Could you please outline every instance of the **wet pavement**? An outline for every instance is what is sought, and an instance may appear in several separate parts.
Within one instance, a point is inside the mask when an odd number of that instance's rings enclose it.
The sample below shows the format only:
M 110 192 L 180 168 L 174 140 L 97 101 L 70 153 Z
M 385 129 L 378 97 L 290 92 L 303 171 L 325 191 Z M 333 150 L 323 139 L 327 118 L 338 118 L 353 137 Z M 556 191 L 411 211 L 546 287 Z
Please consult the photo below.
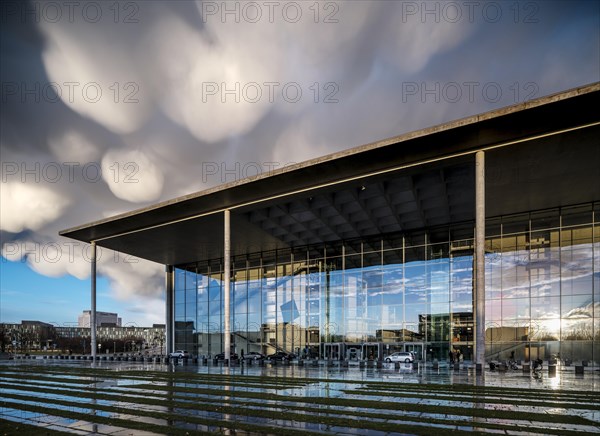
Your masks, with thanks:
M 587 367 L 584 374 L 575 374 L 575 367 L 559 367 L 554 375 L 543 370 L 540 378 L 520 369 L 503 372 L 486 370 L 478 375 L 468 365 L 459 369 L 423 367 L 416 369 L 409 365 L 375 367 L 312 365 L 300 366 L 296 364 L 221 366 L 177 363 L 173 365 L 142 363 L 36 360 L 0 362 L 0 429 L 8 422 L 33 424 L 40 427 L 76 434 L 175 434 L 179 432 L 228 432 L 235 430 L 236 434 L 281 434 L 281 428 L 288 434 L 349 434 L 373 435 L 426 434 L 440 430 L 510 434 L 529 434 L 600 433 L 600 370 Z M 176 407 L 165 407 L 165 401 L 169 401 Z

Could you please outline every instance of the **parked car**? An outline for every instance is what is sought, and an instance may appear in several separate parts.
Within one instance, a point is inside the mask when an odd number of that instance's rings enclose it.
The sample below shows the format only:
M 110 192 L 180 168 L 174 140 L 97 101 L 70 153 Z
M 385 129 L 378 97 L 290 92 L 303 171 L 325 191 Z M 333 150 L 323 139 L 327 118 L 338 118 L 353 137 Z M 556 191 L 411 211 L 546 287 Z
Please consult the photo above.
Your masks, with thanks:
M 396 352 L 391 354 L 385 358 L 385 361 L 389 363 L 394 362 L 401 362 L 410 363 L 414 361 L 414 354 L 411 352 Z
M 172 358 L 189 358 L 190 356 L 188 352 L 184 350 L 177 350 L 169 354 L 169 357 Z
M 267 359 L 274 360 L 291 360 L 297 357 L 295 355 L 291 353 L 287 353 L 282 351 L 278 351 L 278 352 L 271 354 L 267 356 Z
M 266 356 L 258 352 L 249 352 L 244 355 L 245 360 L 246 359 L 258 360 L 266 358 L 264 357 Z
M 225 358 L 225 354 L 223 353 L 219 353 L 214 356 L 215 359 L 220 360 L 224 360 Z M 238 357 L 237 353 L 231 353 L 230 358 L 232 360 L 237 360 L 238 358 Z

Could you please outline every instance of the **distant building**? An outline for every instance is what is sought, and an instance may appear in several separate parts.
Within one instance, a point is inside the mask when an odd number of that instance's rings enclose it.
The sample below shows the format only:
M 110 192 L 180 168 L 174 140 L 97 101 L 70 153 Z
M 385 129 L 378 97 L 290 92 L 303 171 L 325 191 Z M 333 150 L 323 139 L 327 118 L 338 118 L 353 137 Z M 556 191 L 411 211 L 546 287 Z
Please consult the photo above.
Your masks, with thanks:
M 19 324 L 15 323 L 0 323 L 0 343 L 3 351 L 16 352 L 25 352 L 41 350 L 58 350 L 89 353 L 90 342 L 90 327 L 57 326 L 39 321 L 23 321 Z M 103 325 L 97 329 L 98 342 L 100 351 L 115 352 L 138 352 L 147 351 L 153 354 L 163 354 L 166 340 L 165 333 L 165 324 L 155 324 L 151 327 L 115 326 Z
M 98 311 L 96 313 L 96 326 L 100 327 L 104 326 L 109 327 L 121 327 L 122 320 L 117 313 L 102 312 Z M 84 310 L 82 314 L 78 318 L 78 327 L 85 327 L 89 328 L 91 321 L 91 310 Z

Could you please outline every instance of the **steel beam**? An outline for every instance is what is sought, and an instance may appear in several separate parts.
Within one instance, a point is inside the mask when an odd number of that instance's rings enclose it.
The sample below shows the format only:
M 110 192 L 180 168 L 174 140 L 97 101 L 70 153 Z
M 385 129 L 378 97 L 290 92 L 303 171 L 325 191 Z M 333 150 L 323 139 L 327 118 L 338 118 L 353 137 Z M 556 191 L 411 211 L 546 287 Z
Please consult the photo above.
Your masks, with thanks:
M 172 265 L 166 265 L 165 269 L 166 301 L 166 348 L 165 350 L 167 355 L 174 351 L 175 346 L 174 335 L 174 269 Z
M 230 362 L 231 340 L 230 311 L 230 285 L 231 263 L 230 252 L 231 254 L 230 214 L 230 210 L 225 210 L 224 213 L 224 319 L 224 357 L 226 362 Z
M 94 363 L 96 359 L 97 342 L 96 331 L 96 242 L 92 240 L 91 245 L 91 300 L 90 323 L 91 345 L 91 354 Z
M 475 312 L 475 364 L 485 365 L 485 155 L 483 151 L 476 152 L 475 181 L 476 186 L 475 193 L 476 218 L 475 223 L 475 302 L 474 306 Z

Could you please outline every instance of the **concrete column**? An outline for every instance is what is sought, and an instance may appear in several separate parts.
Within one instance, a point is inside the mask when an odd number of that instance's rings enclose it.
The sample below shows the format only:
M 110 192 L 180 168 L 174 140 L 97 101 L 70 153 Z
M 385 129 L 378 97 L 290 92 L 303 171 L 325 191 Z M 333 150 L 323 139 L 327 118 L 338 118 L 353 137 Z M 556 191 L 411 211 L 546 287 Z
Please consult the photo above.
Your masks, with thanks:
M 96 244 L 94 240 L 91 243 L 91 305 L 90 322 L 91 344 L 91 353 L 93 361 L 95 362 L 96 358 L 97 341 L 96 334 Z
M 228 363 L 231 358 L 230 353 L 231 343 L 230 308 L 230 282 L 231 264 L 230 253 L 231 249 L 230 218 L 230 211 L 225 209 L 224 214 L 224 333 L 224 357 Z
M 476 196 L 475 249 L 475 320 L 475 363 L 485 365 L 485 345 L 485 155 L 483 151 L 476 152 L 475 182 L 476 186 L 475 192 Z
M 175 344 L 174 337 L 175 339 L 174 330 L 174 269 L 172 265 L 166 265 L 165 271 L 166 299 L 166 335 L 165 342 L 167 355 L 174 351 Z

